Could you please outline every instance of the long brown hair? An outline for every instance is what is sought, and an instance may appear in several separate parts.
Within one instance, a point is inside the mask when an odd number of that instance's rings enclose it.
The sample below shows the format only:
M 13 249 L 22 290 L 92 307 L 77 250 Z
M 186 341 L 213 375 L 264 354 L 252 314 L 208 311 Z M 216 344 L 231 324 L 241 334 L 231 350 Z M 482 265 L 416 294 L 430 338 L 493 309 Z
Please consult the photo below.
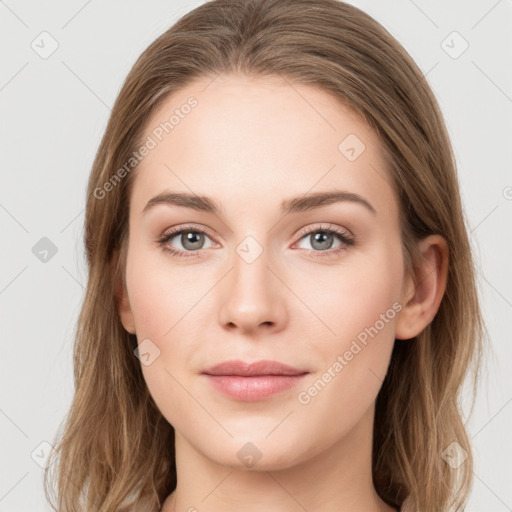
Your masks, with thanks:
M 473 392 L 476 388 L 483 326 L 478 299 L 473 262 L 459 192 L 455 160 L 440 108 L 423 74 L 403 47 L 376 21 L 357 8 L 337 0 L 212 0 L 192 10 L 153 42 L 139 57 L 122 86 L 94 161 L 88 187 L 85 224 L 85 246 L 89 269 L 87 287 L 77 327 L 74 351 L 74 376 L 75 392 L 71 408 L 56 437 L 56 445 L 45 472 L 45 493 L 55 511 L 118 511 L 130 504 L 145 504 L 145 510 L 157 510 L 176 486 L 174 429 L 160 413 L 148 391 L 135 350 L 138 340 L 122 328 L 116 305 L 116 291 L 124 276 L 130 193 L 136 170 L 125 167 L 131 156 L 141 145 L 149 117 L 168 96 L 198 78 L 215 77 L 222 73 L 284 77 L 290 82 L 316 85 L 362 116 L 379 136 L 400 205 L 403 248 L 409 267 L 415 263 L 417 242 L 428 234 L 441 234 L 449 246 L 449 266 L 446 291 L 433 322 L 413 340 L 395 341 L 391 362 L 376 403 L 372 469 L 375 488 L 384 500 L 405 510 L 434 511 L 463 508 L 473 483 L 471 449 L 458 400 L 465 376 L 473 369 Z M 446 449 L 465 450 L 468 458 L 457 468 L 445 461 Z M 57 502 L 53 502 L 51 483 L 57 487 Z

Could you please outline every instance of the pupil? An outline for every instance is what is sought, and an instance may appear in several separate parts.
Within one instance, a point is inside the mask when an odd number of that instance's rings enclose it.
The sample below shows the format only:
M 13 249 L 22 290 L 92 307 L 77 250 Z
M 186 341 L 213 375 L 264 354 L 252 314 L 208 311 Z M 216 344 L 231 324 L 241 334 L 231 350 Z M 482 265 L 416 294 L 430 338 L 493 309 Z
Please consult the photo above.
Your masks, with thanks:
M 329 249 L 332 244 L 332 240 L 330 245 L 329 243 L 327 247 L 321 245 L 321 244 L 325 242 L 326 237 L 331 237 L 332 235 L 328 233 L 319 232 L 314 235 L 314 240 L 313 244 L 313 248 L 317 242 L 320 243 L 320 246 L 315 248 L 322 249 Z
M 200 245 L 201 240 L 202 242 L 203 234 L 201 233 L 187 232 L 182 235 L 182 244 L 185 248 L 193 250 L 199 248 L 195 245 Z M 188 246 L 188 244 L 191 244 L 192 246 Z

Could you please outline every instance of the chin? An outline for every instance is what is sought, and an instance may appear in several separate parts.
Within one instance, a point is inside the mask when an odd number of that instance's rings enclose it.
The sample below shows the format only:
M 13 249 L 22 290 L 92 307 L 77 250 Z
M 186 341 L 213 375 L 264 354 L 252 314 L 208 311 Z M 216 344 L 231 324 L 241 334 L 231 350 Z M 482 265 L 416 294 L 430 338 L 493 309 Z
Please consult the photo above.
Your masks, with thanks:
M 300 455 L 297 451 L 297 443 L 289 436 L 285 436 L 289 443 L 288 447 L 283 441 L 283 437 L 277 437 L 273 440 L 265 439 L 265 435 L 260 432 L 253 437 L 246 434 L 243 436 L 232 439 L 227 443 L 220 443 L 216 444 L 218 452 L 211 453 L 211 445 L 207 446 L 210 450 L 202 452 L 216 463 L 230 468 L 236 470 L 270 471 L 283 470 L 292 467 L 300 462 Z

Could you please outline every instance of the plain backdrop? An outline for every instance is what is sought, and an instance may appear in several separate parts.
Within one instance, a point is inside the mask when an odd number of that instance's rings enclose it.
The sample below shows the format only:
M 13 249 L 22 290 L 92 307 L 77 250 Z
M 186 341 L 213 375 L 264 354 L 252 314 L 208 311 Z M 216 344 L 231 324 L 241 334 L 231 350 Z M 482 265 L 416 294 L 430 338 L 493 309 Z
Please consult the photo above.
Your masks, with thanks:
M 1 437 L 0 512 L 49 510 L 43 496 L 41 463 L 71 402 L 74 387 L 72 361 L 73 336 L 86 281 L 83 236 L 85 190 L 92 162 L 121 84 L 139 54 L 182 15 L 201 3 L 197 1 L 120 1 L 17 2 L 0 0 L 1 65 L 0 69 L 1 159 L 0 218 L 2 238 L 0 284 L 1 332 L 2 336 L 0 426 Z M 475 452 L 475 483 L 467 512 L 503 512 L 512 510 L 512 344 L 511 340 L 512 316 L 512 172 L 512 2 L 504 0 L 467 1 L 383 0 L 351 2 L 379 20 L 404 46 L 422 69 L 442 108 L 457 158 L 462 196 L 470 224 L 471 238 L 477 261 L 480 292 L 489 333 L 485 369 L 474 411 L 468 423 Z

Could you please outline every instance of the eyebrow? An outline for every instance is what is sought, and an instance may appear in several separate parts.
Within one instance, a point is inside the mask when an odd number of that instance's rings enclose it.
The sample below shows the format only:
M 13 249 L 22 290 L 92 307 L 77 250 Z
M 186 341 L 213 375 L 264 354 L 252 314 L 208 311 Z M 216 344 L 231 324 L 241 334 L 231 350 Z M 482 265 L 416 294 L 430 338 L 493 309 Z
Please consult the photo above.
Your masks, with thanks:
M 303 212 L 340 202 L 350 202 L 362 205 L 374 215 L 377 213 L 374 207 L 365 199 L 357 194 L 340 190 L 318 192 L 304 195 L 282 201 L 280 210 L 282 215 Z M 174 192 L 166 191 L 150 199 L 142 211 L 143 215 L 158 204 L 165 204 L 189 208 L 195 210 L 219 215 L 223 213 L 220 205 L 209 197 L 181 192 Z

